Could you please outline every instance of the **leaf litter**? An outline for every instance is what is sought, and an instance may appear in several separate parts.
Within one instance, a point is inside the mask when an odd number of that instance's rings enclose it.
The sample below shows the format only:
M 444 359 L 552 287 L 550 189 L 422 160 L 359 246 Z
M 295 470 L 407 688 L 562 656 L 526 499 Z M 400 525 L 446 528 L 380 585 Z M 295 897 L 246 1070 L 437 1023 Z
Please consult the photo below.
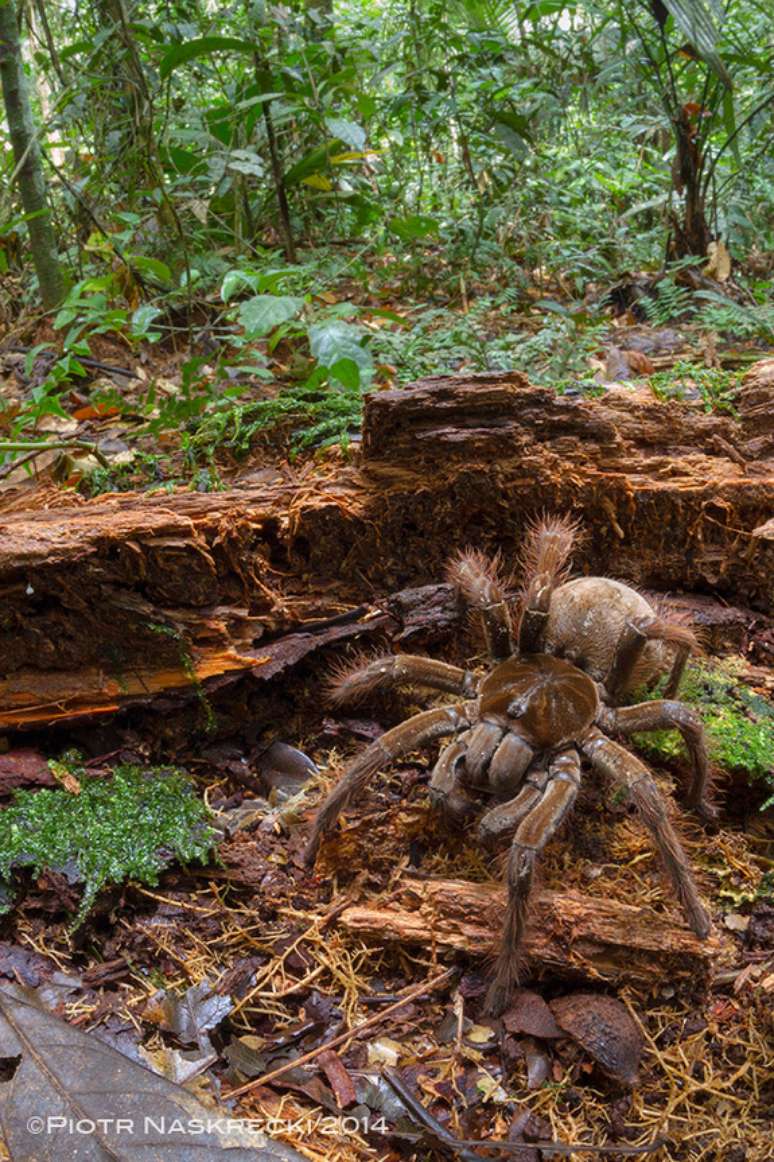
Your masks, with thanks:
M 569 1157 L 588 1158 L 593 1145 L 626 1157 L 633 1149 L 665 1161 L 762 1162 L 768 1153 L 770 1085 L 764 1030 L 774 984 L 769 940 L 755 894 L 761 880 L 757 846 L 733 824 L 710 835 L 689 825 L 686 838 L 719 922 L 728 912 L 717 892 L 729 885 L 714 869 L 731 866 L 747 929 L 727 932 L 729 954 L 708 997 L 622 989 L 616 998 L 573 981 L 535 980 L 517 993 L 501 1024 L 491 1029 L 480 1017 L 486 966 L 439 961 L 432 949 L 367 947 L 336 926 L 343 906 L 384 893 L 416 853 L 417 837 L 434 836 L 420 857 L 423 873 L 482 879 L 498 874 L 473 847 L 449 837 L 436 842 L 417 770 L 399 768 L 375 790 L 383 820 L 378 853 L 368 841 L 374 815 L 373 800 L 353 809 L 331 875 L 308 876 L 300 857 L 313 804 L 340 762 L 339 755 L 312 750 L 315 760 L 290 757 L 296 816 L 283 827 L 267 800 L 253 800 L 252 819 L 220 842 L 220 866 L 168 869 L 156 888 L 125 887 L 118 921 L 108 933 L 90 918 L 75 945 L 65 918 L 42 912 L 42 892 L 34 887 L 14 916 L 13 940 L 0 948 L 0 975 L 36 988 L 52 1011 L 94 1038 L 107 1032 L 170 1083 L 192 1087 L 196 1100 L 218 1100 L 233 1116 L 279 1118 L 281 1139 L 308 1158 L 348 1162 L 455 1156 L 541 1158 L 535 1142 L 585 1143 Z M 647 841 L 624 813 L 612 814 L 591 795 L 574 845 L 551 844 L 544 866 L 545 885 L 663 906 L 663 888 Z M 249 788 L 229 774 L 213 763 L 207 799 L 219 819 L 249 799 Z M 493 1142 L 509 1143 L 507 1152 L 494 1152 Z

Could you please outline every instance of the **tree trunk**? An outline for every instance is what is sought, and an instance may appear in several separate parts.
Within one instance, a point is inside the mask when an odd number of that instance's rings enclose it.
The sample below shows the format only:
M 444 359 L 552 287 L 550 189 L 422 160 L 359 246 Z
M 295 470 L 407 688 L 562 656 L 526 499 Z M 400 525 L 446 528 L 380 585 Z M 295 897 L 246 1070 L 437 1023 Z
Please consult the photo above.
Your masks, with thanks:
M 22 203 L 27 220 L 32 258 L 39 284 L 41 298 L 46 309 L 54 309 L 65 298 L 65 282 L 60 265 L 56 240 L 47 199 L 47 189 L 42 166 L 42 158 L 32 114 L 24 73 L 15 8 L 12 0 L 0 0 L 0 76 Z

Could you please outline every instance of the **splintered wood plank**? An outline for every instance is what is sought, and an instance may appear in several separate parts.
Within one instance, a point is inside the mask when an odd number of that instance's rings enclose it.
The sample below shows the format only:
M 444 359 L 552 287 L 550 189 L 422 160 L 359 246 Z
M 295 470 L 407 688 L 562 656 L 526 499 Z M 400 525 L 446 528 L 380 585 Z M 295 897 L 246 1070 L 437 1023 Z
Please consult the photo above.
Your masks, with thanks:
M 577 892 L 536 892 L 529 907 L 531 916 L 526 934 L 525 953 L 532 972 L 646 986 L 669 982 L 677 987 L 698 988 L 708 981 L 713 961 L 721 948 L 718 936 L 701 942 L 688 928 L 652 911 L 613 900 L 587 897 Z M 336 921 L 352 935 L 381 943 L 392 942 L 457 951 L 485 959 L 495 954 L 506 903 L 505 889 L 498 885 L 439 879 L 424 879 L 405 875 L 391 895 L 370 905 L 348 907 Z

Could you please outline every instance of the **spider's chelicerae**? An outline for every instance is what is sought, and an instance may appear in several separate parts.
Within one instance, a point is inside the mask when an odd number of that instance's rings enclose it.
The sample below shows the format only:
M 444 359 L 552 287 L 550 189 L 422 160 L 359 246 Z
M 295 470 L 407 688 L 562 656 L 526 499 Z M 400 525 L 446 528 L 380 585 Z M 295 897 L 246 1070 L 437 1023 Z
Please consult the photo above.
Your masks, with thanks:
M 663 618 L 637 591 L 605 577 L 566 579 L 576 527 L 565 519 L 543 520 L 528 533 L 520 616 L 514 630 L 497 562 L 469 550 L 450 563 L 450 575 L 469 604 L 480 614 L 493 667 L 480 679 L 469 671 L 422 656 L 389 655 L 356 665 L 335 678 L 333 697 L 338 704 L 356 700 L 379 688 L 404 685 L 450 692 L 461 700 L 416 714 L 360 752 L 319 809 L 305 857 L 313 864 L 323 835 L 332 829 L 340 813 L 383 766 L 442 737 L 455 736 L 442 750 L 429 781 L 432 800 L 453 822 L 466 823 L 483 795 L 497 800 L 477 821 L 480 841 L 511 840 L 507 869 L 508 899 L 496 968 L 487 999 L 487 1010 L 496 1015 L 506 1007 L 518 974 L 530 890 L 537 856 L 567 817 L 578 794 L 583 763 L 625 789 L 657 847 L 674 890 L 696 935 L 704 938 L 711 923 L 698 895 L 691 869 L 660 792 L 643 762 L 609 735 L 630 736 L 633 732 L 677 729 L 687 745 L 693 771 L 686 802 L 704 816 L 713 814 L 707 799 L 708 763 L 701 718 L 687 705 L 674 699 L 688 654 L 696 642 L 690 629 Z M 628 706 L 619 705 L 631 690 L 670 669 L 666 698 Z

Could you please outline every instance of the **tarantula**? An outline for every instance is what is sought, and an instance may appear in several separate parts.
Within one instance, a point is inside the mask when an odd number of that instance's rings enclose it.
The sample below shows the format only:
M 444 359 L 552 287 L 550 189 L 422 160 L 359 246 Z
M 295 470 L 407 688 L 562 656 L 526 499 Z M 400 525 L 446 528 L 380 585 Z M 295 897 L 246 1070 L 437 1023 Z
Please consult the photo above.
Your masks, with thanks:
M 678 729 L 687 745 L 693 771 L 686 802 L 705 816 L 712 813 L 707 799 L 708 767 L 703 725 L 697 714 L 684 703 L 669 698 L 623 707 L 617 705 L 636 683 L 664 672 L 671 660 L 668 692 L 675 693 L 694 638 L 689 628 L 662 619 L 643 597 L 623 584 L 604 578 L 566 579 L 576 526 L 564 520 L 543 520 L 529 533 L 520 618 L 514 635 L 498 562 L 468 550 L 450 564 L 450 575 L 481 619 L 493 667 L 479 680 L 472 672 L 426 657 L 406 655 L 382 656 L 338 675 L 332 690 L 334 701 L 344 703 L 379 688 L 404 684 L 448 692 L 462 700 L 418 713 L 385 734 L 357 755 L 319 809 L 306 854 L 307 865 L 314 864 L 322 837 L 332 829 L 340 813 L 383 766 L 438 739 L 455 736 L 441 751 L 430 780 L 431 801 L 452 821 L 462 825 L 476 809 L 476 798 L 489 795 L 498 801 L 478 819 L 478 837 L 484 844 L 511 837 L 507 871 L 508 898 L 500 947 L 485 1007 L 496 1016 L 505 1008 L 517 979 L 535 860 L 569 814 L 578 793 L 584 759 L 597 772 L 625 788 L 653 839 L 693 932 L 704 939 L 711 923 L 698 895 L 692 872 L 664 801 L 647 767 L 609 734 L 628 736 L 637 731 Z

